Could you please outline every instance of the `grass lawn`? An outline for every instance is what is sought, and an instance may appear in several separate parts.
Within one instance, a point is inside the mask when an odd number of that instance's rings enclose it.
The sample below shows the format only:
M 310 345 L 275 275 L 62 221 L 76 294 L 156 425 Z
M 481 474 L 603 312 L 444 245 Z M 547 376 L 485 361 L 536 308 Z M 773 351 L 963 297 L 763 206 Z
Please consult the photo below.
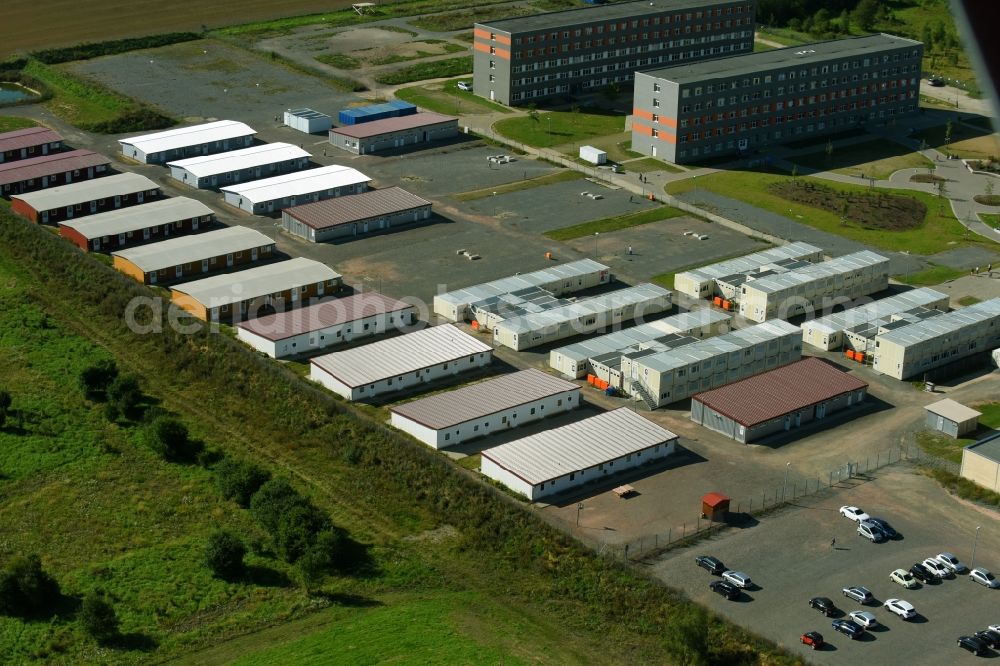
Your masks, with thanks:
M 945 143 L 946 125 L 936 126 L 919 132 L 914 135 L 916 139 L 926 141 L 927 145 L 935 148 L 946 154 L 953 154 L 961 158 L 972 159 L 985 159 L 996 156 L 1000 156 L 1000 135 L 990 134 L 988 130 L 975 130 L 962 123 L 952 123 L 951 143 Z
M 813 147 L 824 150 L 829 141 L 834 141 L 862 136 L 869 134 L 864 128 L 856 127 L 819 137 L 808 137 L 784 143 L 785 147 L 793 149 L 803 149 Z
M 979 297 L 971 296 L 965 296 L 959 299 L 958 303 L 963 306 L 968 306 L 976 304 L 982 301 Z
M 938 265 L 934 265 L 922 271 L 901 276 L 895 276 L 896 279 L 904 283 L 916 286 L 934 286 L 957 278 L 967 274 L 969 271 Z
M 515 6 L 505 5 L 498 7 L 479 7 L 475 9 L 438 14 L 432 16 L 420 17 L 410 20 L 409 23 L 415 27 L 434 32 L 445 32 L 472 28 L 475 22 L 486 23 L 498 19 L 541 13 L 541 8 L 530 6 Z
M 940 99 L 923 94 L 922 93 L 919 97 L 921 107 L 928 107 L 936 109 L 955 109 L 954 105 Z
M 787 46 L 793 46 L 815 41 L 817 39 L 805 33 L 798 32 L 787 28 L 768 27 L 768 29 L 759 31 L 760 36 L 770 41 L 778 42 Z
M 930 454 L 960 464 L 962 456 L 962 449 L 969 444 L 977 441 L 978 437 L 966 438 L 954 438 L 935 431 L 928 430 L 917 434 L 918 443 L 924 451 Z M 980 418 L 980 430 L 989 429 L 1000 429 L 1000 401 L 981 404 L 968 405 L 983 414 Z
M 553 240 L 564 241 L 592 235 L 596 233 L 607 233 L 619 230 L 651 223 L 688 214 L 682 211 L 666 205 L 655 208 L 633 213 L 595 220 L 546 232 L 545 236 Z
M 315 57 L 316 60 L 322 63 L 336 68 L 352 70 L 360 68 L 362 64 L 358 58 L 347 54 L 339 53 L 333 54 L 322 54 Z
M 494 126 L 495 131 L 508 138 L 537 148 L 545 148 L 587 141 L 594 137 L 601 137 L 612 134 L 621 134 L 624 130 L 624 116 L 595 109 L 582 109 L 576 112 L 568 111 L 540 112 L 535 119 L 527 115 L 500 120 Z
M 393 85 L 423 80 L 458 76 L 472 72 L 473 62 L 472 55 L 420 63 L 380 75 L 376 79 L 380 84 Z
M 639 172 L 643 173 L 661 171 L 672 173 L 681 173 L 683 170 L 671 164 L 652 158 L 644 158 L 625 162 L 623 165 L 626 171 Z
M 679 267 L 673 271 L 656 275 L 651 278 L 651 282 L 667 289 L 675 289 L 674 280 L 676 274 L 704 266 L 706 262 L 699 262 Z M 749 253 L 745 251 L 731 254 L 717 259 L 712 263 L 725 261 L 745 255 Z M 759 241 L 762 247 L 752 250 L 755 252 L 764 250 L 772 245 L 763 241 Z
M 31 119 L 13 116 L 0 116 L 0 132 L 8 132 L 21 129 L 38 126 L 39 123 Z
M 978 216 L 981 221 L 994 228 L 1000 228 L 1000 214 L 993 214 L 979 213 Z
M 675 195 L 697 189 L 704 189 L 751 204 L 780 215 L 791 216 L 800 222 L 828 232 L 890 251 L 908 251 L 918 254 L 928 255 L 953 248 L 952 242 L 962 245 L 983 242 L 966 235 L 964 228 L 954 217 L 946 199 L 926 193 L 891 190 L 878 190 L 890 195 L 911 197 L 923 203 L 928 208 L 922 226 L 904 231 L 887 231 L 862 228 L 848 221 L 847 225 L 840 225 L 840 211 L 824 210 L 803 204 L 795 203 L 769 192 L 769 185 L 789 182 L 789 176 L 757 171 L 729 171 L 667 184 L 666 192 Z M 869 192 L 868 188 L 806 178 L 829 189 L 843 193 L 862 194 Z
M 590 145 L 606 152 L 609 160 L 614 162 L 623 163 L 630 159 L 642 158 L 642 154 L 631 150 L 631 131 L 621 132 L 604 136 L 595 136 L 583 142 L 555 146 L 555 149 L 572 158 L 578 158 L 580 145 Z
M 494 112 L 513 113 L 512 109 L 495 103 L 477 96 L 469 92 L 458 90 L 457 80 L 443 83 L 434 83 L 403 88 L 396 91 L 395 96 L 399 99 L 410 102 L 424 109 L 448 115 L 480 114 Z
M 766 44 L 760 41 L 755 41 L 754 44 L 753 52 L 759 52 L 773 50 L 778 47 L 773 46 L 769 44 Z
M 454 198 L 460 201 L 470 201 L 489 197 L 495 194 L 502 194 L 529 189 L 562 182 L 577 180 L 583 178 L 583 174 L 573 170 L 561 170 L 554 173 L 547 174 L 533 178 L 482 189 L 453 194 Z
M 831 155 L 827 156 L 825 150 L 790 158 L 794 163 L 816 170 L 832 170 L 838 173 L 854 176 L 862 172 L 866 178 L 886 179 L 895 171 L 906 168 L 933 167 L 933 162 L 916 152 L 908 152 L 906 148 L 892 141 L 884 139 L 877 139 L 873 141 L 841 147 L 835 147 Z

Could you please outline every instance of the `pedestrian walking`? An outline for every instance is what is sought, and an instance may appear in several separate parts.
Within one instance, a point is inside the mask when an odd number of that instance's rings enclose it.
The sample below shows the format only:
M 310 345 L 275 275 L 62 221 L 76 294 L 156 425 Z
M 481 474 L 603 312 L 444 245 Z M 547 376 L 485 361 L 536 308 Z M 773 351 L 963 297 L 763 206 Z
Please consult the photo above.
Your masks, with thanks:
M 980 267 L 978 266 L 977 265 L 974 269 L 974 275 L 978 275 L 980 271 Z
M 833 538 L 831 541 L 831 548 L 835 548 L 836 544 L 836 538 Z
M 633 254 L 633 250 L 631 244 L 627 249 L 627 254 L 631 256 Z

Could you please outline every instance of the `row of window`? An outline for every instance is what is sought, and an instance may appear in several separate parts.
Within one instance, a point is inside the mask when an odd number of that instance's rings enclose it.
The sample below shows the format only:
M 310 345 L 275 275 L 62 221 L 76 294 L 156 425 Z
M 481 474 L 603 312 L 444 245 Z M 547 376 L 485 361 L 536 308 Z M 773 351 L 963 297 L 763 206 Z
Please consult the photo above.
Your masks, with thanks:
M 612 469 L 616 461 L 612 460 L 607 463 L 601 463 L 594 467 L 576 472 L 572 472 L 565 476 L 550 480 L 539 484 L 539 489 L 544 490 L 547 483 L 554 486 L 561 479 L 565 479 L 569 481 L 574 481 L 578 472 L 581 477 L 585 477 L 588 471 L 599 472 L 606 472 L 605 467 Z M 641 459 L 643 453 L 651 449 L 638 450 L 634 455 L 637 459 Z M 653 453 L 658 453 L 662 445 L 658 444 L 651 448 Z M 631 462 L 633 454 L 626 454 L 623 462 Z
M 247 312 L 248 301 L 255 301 L 259 299 L 263 299 L 263 305 L 270 305 L 275 301 L 280 301 L 283 297 L 281 292 L 275 293 L 244 300 L 239 302 L 241 314 Z M 298 287 L 291 287 L 289 291 L 293 298 L 297 295 L 307 296 L 311 290 L 318 294 L 319 289 L 324 283 L 320 282 L 313 285 L 309 285 Z M 223 304 L 217 308 L 211 308 L 213 311 L 218 310 L 224 313 L 228 313 L 230 309 L 230 304 Z M 336 287 L 336 280 L 329 280 L 325 282 L 327 287 Z
M 732 40 L 752 37 L 752 31 L 745 30 L 714 34 L 710 36 L 695 38 L 688 38 L 651 43 L 644 43 L 637 46 L 627 47 L 601 53 L 584 54 L 575 58 L 586 60 L 633 54 L 659 51 L 715 42 Z M 511 54 L 514 61 L 530 59 L 543 56 L 615 45 L 615 39 L 568 43 L 544 48 L 515 51 Z M 490 54 L 496 54 L 496 47 L 490 47 Z M 558 61 L 549 61 L 547 66 L 552 67 Z M 563 59 L 562 64 L 567 64 L 573 60 Z M 657 39 L 660 35 L 653 33 L 653 39 Z M 530 63 L 522 66 L 529 67 L 535 63 Z
M 445 433 L 445 441 L 450 440 L 452 434 L 459 435 L 461 433 L 460 429 L 456 429 L 453 433 Z M 573 396 L 569 394 L 566 398 L 567 404 L 572 404 L 573 400 Z M 508 418 L 506 415 L 501 418 L 501 424 L 508 424 Z M 480 424 L 475 424 L 473 427 L 473 432 L 479 432 L 480 428 Z M 532 416 L 536 414 L 536 408 L 531 406 L 529 413 Z M 556 406 L 560 408 L 563 404 L 563 399 L 558 399 Z M 485 421 L 482 426 L 487 429 L 491 426 L 489 421 Z M 544 411 L 545 407 L 544 403 L 538 406 L 537 411 Z M 515 420 L 518 416 L 518 412 L 513 412 L 510 418 Z
M 422 374 L 430 374 L 432 370 L 431 366 L 426 368 L 420 369 L 413 372 L 415 378 L 420 378 Z M 364 393 L 367 388 L 373 391 L 375 390 L 376 384 L 371 384 L 367 387 L 363 384 L 357 388 L 359 392 Z M 389 377 L 384 380 L 387 386 L 392 386 L 394 377 Z M 474 353 L 468 359 L 470 364 L 474 364 L 477 357 Z M 442 370 L 448 370 L 450 363 L 442 363 Z M 403 382 L 405 376 L 401 375 L 397 378 L 399 382 Z M 484 353 L 479 353 L 478 358 L 483 359 L 485 355 Z M 453 364 L 458 365 L 457 359 Z

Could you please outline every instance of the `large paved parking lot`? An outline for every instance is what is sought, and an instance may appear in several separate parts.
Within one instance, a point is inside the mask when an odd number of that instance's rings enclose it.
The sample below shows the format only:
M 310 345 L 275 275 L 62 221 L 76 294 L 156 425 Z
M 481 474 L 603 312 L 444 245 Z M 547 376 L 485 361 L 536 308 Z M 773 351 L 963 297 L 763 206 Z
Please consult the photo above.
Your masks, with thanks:
M 813 662 L 825 664 L 919 664 L 938 665 L 971 662 L 976 658 L 956 646 L 957 637 L 1000 623 L 1000 590 L 989 590 L 961 576 L 908 591 L 889 581 L 889 572 L 948 550 L 969 566 L 977 526 L 981 526 L 976 552 L 976 565 L 1000 572 L 1000 516 L 950 498 L 934 481 L 904 466 L 895 466 L 870 481 L 826 493 L 800 505 L 762 519 L 756 526 L 726 532 L 685 549 L 675 550 L 651 566 L 653 575 L 735 622 L 776 641 Z M 880 604 L 867 606 L 883 625 L 856 641 L 832 631 L 831 620 L 807 606 L 811 596 L 828 596 L 844 614 L 861 607 L 841 594 L 842 587 L 859 584 L 870 589 Z M 694 556 L 704 553 L 718 557 L 729 567 L 747 572 L 758 586 L 729 602 L 707 588 L 714 577 L 694 564 Z M 889 520 L 903 538 L 877 545 L 856 536 L 853 523 L 837 513 L 843 504 L 856 504 L 872 514 Z M 881 603 L 891 597 L 909 600 L 919 613 L 916 619 L 907 622 L 881 608 Z M 831 645 L 814 653 L 799 643 L 799 635 L 808 630 L 819 630 Z

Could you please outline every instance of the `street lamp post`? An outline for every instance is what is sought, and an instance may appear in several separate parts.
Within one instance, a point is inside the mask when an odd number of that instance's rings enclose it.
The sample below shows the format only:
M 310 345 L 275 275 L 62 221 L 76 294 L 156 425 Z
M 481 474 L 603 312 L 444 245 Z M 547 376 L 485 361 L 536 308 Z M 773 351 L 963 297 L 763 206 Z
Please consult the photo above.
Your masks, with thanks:
M 597 258 L 598 246 L 598 240 L 599 232 L 595 232 L 594 235 L 594 255 L 595 259 Z
M 577 509 L 576 526 L 579 527 L 580 521 L 580 515 L 581 511 L 584 507 L 584 503 L 578 503 L 577 505 Z
M 975 564 L 975 556 L 976 548 L 978 541 L 978 537 L 981 526 L 977 526 L 976 529 L 973 550 L 972 548 L 972 553 L 970 565 L 970 570 L 974 568 Z
M 783 482 L 783 487 L 782 494 L 784 498 L 787 487 L 787 478 L 790 466 L 790 461 L 786 463 L 786 467 Z

